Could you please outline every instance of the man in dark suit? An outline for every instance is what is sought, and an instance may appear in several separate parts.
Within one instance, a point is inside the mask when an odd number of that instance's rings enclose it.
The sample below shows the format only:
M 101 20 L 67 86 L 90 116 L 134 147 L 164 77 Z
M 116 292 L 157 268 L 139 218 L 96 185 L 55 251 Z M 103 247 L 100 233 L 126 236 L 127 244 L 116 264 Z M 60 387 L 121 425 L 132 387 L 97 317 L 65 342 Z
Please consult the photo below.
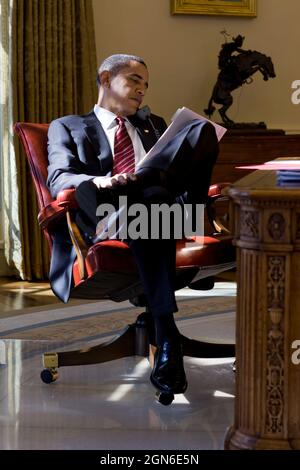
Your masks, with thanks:
M 181 198 L 190 203 L 205 203 L 212 170 L 218 154 L 218 144 L 213 125 L 203 121 L 194 121 L 183 128 L 179 135 L 157 156 L 137 166 L 146 153 L 154 144 L 167 127 L 163 119 L 152 114 L 148 116 L 140 107 L 148 87 L 148 70 L 144 60 L 136 56 L 118 54 L 107 58 L 101 65 L 98 71 L 99 94 L 97 104 L 89 115 L 81 116 L 67 116 L 53 121 L 50 126 L 48 147 L 49 153 L 48 184 L 54 198 L 63 189 L 76 188 L 76 195 L 79 206 L 77 221 L 84 235 L 93 243 L 99 218 L 96 213 L 99 204 L 112 200 L 115 205 L 115 195 L 127 194 L 132 202 L 143 201 L 148 206 L 153 202 L 173 202 Z M 174 292 L 175 284 L 175 240 L 154 240 L 150 239 L 127 240 L 135 257 L 149 308 L 153 318 L 156 335 L 157 349 L 151 381 L 159 390 L 182 394 L 187 386 L 183 363 L 180 335 L 172 315 L 177 309 Z M 53 245 L 58 254 L 51 266 L 50 276 L 58 294 L 67 301 L 66 293 L 70 288 L 72 263 L 74 259 L 71 248 L 66 246 L 63 228 Z M 134 159 L 131 170 L 127 169 L 130 158 Z M 66 267 L 62 267 L 57 259 L 64 260 Z

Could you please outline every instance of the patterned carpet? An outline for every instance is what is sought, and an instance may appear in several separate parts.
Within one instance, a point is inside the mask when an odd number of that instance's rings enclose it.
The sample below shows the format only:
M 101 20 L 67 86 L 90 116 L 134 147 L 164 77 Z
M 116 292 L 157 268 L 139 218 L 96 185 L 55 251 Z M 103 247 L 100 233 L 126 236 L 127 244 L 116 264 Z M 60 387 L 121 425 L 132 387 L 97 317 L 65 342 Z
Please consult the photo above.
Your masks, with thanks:
M 31 308 L 14 312 L 14 315 L 9 315 L 1 321 L 0 338 L 8 338 L 32 340 L 74 341 L 83 340 L 92 340 L 122 330 L 126 325 L 134 322 L 137 316 L 144 309 L 130 306 L 127 302 L 120 304 L 109 302 L 93 302 L 82 304 L 77 302 L 67 307 L 57 304 L 42 308 Z M 176 319 L 186 319 L 196 317 L 208 316 L 212 314 L 231 312 L 235 311 L 235 303 L 236 299 L 234 295 L 224 295 L 212 296 L 201 292 L 201 296 L 181 298 L 177 300 L 179 310 L 176 314 Z

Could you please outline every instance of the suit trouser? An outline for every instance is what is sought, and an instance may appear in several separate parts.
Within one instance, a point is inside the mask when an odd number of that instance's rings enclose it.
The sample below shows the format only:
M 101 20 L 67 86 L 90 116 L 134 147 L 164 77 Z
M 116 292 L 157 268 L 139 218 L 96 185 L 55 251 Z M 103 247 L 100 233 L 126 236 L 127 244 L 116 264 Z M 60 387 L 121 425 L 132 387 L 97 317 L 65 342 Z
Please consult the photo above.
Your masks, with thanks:
M 142 190 L 137 197 L 139 201 L 148 205 L 152 203 L 155 198 L 155 203 L 167 201 L 174 202 L 179 196 L 184 195 L 184 201 L 190 203 L 204 203 L 207 197 L 208 188 L 210 183 L 212 170 L 218 154 L 218 144 L 213 125 L 196 121 L 184 128 L 162 151 L 158 156 L 144 163 L 140 168 L 151 168 L 162 171 L 161 185 L 163 190 L 157 192 L 157 188 Z M 176 251 L 176 239 L 160 239 L 156 240 L 151 239 L 126 240 L 135 257 L 150 311 L 154 317 L 178 311 L 175 299 Z M 91 181 L 82 183 L 77 189 L 76 196 L 80 208 L 77 215 L 77 222 L 84 233 L 94 234 L 99 219 L 96 215 L 97 207 L 104 202 L 109 202 L 112 191 L 99 191 Z

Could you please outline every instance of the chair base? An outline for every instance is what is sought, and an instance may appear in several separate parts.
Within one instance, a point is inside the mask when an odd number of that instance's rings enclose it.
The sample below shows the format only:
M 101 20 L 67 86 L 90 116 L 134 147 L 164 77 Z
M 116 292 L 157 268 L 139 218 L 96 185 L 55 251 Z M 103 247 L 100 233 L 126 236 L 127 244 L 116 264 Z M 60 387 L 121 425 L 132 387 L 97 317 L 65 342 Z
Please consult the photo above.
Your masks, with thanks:
M 97 364 L 107 362 L 125 357 L 137 355 L 147 357 L 149 349 L 148 335 L 145 321 L 143 318 L 143 314 L 141 314 L 135 323 L 127 326 L 118 337 L 110 341 L 88 348 L 75 350 L 71 351 L 51 353 L 45 353 L 43 356 L 43 363 L 45 368 L 54 368 L 68 366 Z
M 216 358 L 231 357 L 235 357 L 235 345 L 233 344 L 212 343 L 204 342 L 198 340 L 194 340 L 186 337 L 182 335 L 183 355 L 186 356 L 200 358 Z
M 148 316 L 147 311 L 139 315 L 135 323 L 127 326 L 119 336 L 112 340 L 89 348 L 63 352 L 47 353 L 43 354 L 43 363 L 45 368 L 53 373 L 55 379 L 50 381 L 56 380 L 57 376 L 56 368 L 65 366 L 86 365 L 102 363 L 122 358 L 136 355 L 146 357 L 149 355 L 149 345 L 151 344 L 153 354 L 155 347 L 153 339 L 149 340 L 147 320 Z M 182 335 L 183 352 L 184 356 L 208 358 L 225 357 L 235 357 L 235 345 L 231 344 L 225 344 L 211 343 L 190 339 Z

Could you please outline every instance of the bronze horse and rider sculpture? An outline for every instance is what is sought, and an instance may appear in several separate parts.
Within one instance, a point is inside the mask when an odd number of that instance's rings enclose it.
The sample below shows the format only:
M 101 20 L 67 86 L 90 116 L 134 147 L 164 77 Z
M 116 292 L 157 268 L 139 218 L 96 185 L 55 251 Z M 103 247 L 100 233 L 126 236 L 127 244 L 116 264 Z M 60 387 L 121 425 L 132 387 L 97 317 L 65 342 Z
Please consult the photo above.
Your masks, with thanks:
M 210 118 L 215 110 L 214 102 L 223 106 L 218 110 L 222 120 L 226 127 L 234 127 L 234 121 L 229 118 L 226 113 L 233 102 L 231 92 L 245 84 L 249 84 L 253 81 L 252 76 L 257 72 L 261 73 L 265 81 L 276 76 L 271 58 L 266 55 L 254 50 L 245 50 L 241 49 L 244 38 L 239 34 L 232 42 L 224 43 L 220 52 L 218 64 L 220 71 L 209 102 L 208 106 L 204 111 Z

